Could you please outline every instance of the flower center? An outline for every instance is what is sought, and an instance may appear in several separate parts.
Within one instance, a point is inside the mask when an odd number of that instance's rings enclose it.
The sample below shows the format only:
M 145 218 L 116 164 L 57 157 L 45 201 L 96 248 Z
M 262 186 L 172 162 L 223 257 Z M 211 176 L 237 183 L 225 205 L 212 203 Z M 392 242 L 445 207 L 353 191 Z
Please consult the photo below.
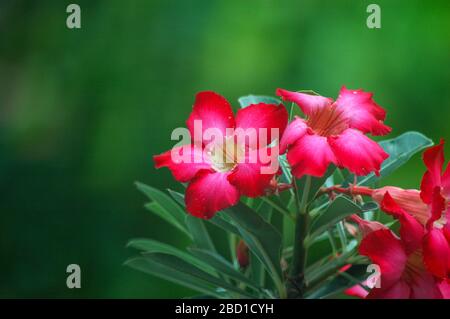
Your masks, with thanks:
M 233 170 L 240 161 L 244 158 L 245 154 L 245 148 L 237 143 L 235 141 L 235 137 L 234 136 L 230 137 L 225 137 L 224 142 L 215 144 L 208 152 L 211 161 L 212 167 L 215 171 L 220 172 L 227 172 Z
M 320 109 L 309 115 L 307 122 L 316 134 L 327 137 L 333 135 L 337 135 L 341 133 L 349 127 L 348 120 L 344 114 L 342 110 L 338 109 L 336 104 L 332 104 L 331 106 Z

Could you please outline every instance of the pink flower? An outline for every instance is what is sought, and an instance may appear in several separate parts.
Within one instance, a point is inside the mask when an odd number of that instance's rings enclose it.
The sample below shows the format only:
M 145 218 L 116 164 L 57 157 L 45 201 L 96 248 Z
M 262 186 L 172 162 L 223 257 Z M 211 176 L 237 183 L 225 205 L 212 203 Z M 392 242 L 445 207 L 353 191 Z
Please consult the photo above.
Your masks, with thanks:
M 278 129 L 280 137 L 287 124 L 288 116 L 285 106 L 262 103 L 251 105 L 238 111 L 235 118 L 228 100 L 213 92 L 208 91 L 198 93 L 191 113 L 187 121 L 187 125 L 192 139 L 191 144 L 175 148 L 160 155 L 154 156 L 155 167 L 168 167 L 177 181 L 188 184 L 185 197 L 187 211 L 194 216 L 207 219 L 213 217 L 216 212 L 238 203 L 241 195 L 252 197 L 263 195 L 266 189 L 270 187 L 271 181 L 276 173 L 262 173 L 263 168 L 268 168 L 274 163 L 261 160 L 260 155 L 264 153 L 270 156 L 272 149 L 267 147 L 276 136 L 272 136 L 272 129 Z M 235 131 L 229 136 L 229 129 L 267 129 L 269 142 L 262 139 L 256 134 L 256 143 L 248 145 L 248 139 L 238 139 Z M 208 129 L 218 131 L 222 138 L 218 139 L 210 139 L 204 136 Z M 194 128 L 201 121 L 202 132 L 195 132 Z M 174 159 L 174 154 L 190 160 L 182 161 Z M 250 158 L 256 153 L 256 161 Z
M 423 244 L 426 236 L 424 226 L 400 207 L 387 192 L 381 204 L 383 210 L 389 213 L 400 221 L 400 237 L 398 237 L 391 231 L 387 229 L 380 229 L 367 234 L 361 242 L 359 249 L 360 253 L 370 258 L 372 262 L 378 265 L 381 271 L 381 287 L 372 289 L 366 298 L 378 298 L 413 299 L 444 298 L 448 297 L 448 282 L 437 277 L 426 267 Z
M 280 147 L 281 154 L 288 148 L 287 158 L 292 168 L 293 174 L 298 178 L 307 175 L 319 177 L 324 175 L 330 163 L 346 168 L 356 175 L 366 175 L 372 171 L 378 174 L 382 162 L 389 156 L 378 144 L 367 137 L 364 133 L 370 133 L 374 135 L 384 135 L 389 133 L 392 129 L 383 123 L 387 113 L 372 100 L 372 94 L 361 90 L 348 90 L 343 86 L 336 102 L 330 98 L 289 91 L 277 88 L 277 94 L 284 100 L 294 102 L 298 105 L 306 116 L 306 119 L 297 117 L 288 126 L 281 140 Z
M 444 140 L 441 140 L 439 145 L 431 147 L 424 152 L 423 159 L 427 169 L 422 179 L 420 195 L 424 202 L 428 204 L 430 208 L 430 217 L 426 224 L 428 232 L 424 242 L 424 257 L 427 267 L 437 276 L 444 278 L 450 278 L 450 225 L 449 221 L 450 215 L 450 206 L 448 205 L 450 198 L 450 164 L 443 173 L 442 169 L 444 162 Z

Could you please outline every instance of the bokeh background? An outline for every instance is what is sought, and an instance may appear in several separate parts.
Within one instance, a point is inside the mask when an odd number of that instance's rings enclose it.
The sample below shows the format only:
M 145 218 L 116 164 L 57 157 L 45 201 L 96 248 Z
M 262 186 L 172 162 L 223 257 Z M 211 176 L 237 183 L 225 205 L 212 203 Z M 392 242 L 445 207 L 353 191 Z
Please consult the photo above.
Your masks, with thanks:
M 437 141 L 441 136 L 450 141 L 450 2 L 405 0 L 347 1 L 214 0 L 196 1 L 151 0 L 65 1 L 1 0 L 0 5 L 0 297 L 60 297 L 67 298 L 134 297 L 179 297 L 191 294 L 188 290 L 122 266 L 123 262 L 134 253 L 124 246 L 131 237 L 150 237 L 180 246 L 187 244 L 163 222 L 143 209 L 145 198 L 135 189 L 133 182 L 138 180 L 160 188 L 178 188 L 167 170 L 155 171 L 151 156 L 171 148 L 170 134 L 173 128 L 183 126 L 197 90 L 214 90 L 224 95 L 236 106 L 238 97 L 249 93 L 272 95 L 277 87 L 292 89 L 312 89 L 324 95 L 335 97 L 341 85 L 373 91 L 377 102 L 388 110 L 388 125 L 393 126 L 392 137 L 408 130 L 418 130 Z M 418 187 L 423 168 L 420 157 L 416 155 L 410 162 L 385 181 L 405 187 Z M 81 5 L 82 28 L 74 31 L 66 28 L 66 7 L 71 1 Z M 82 288 L 70 290 L 66 286 L 66 266 L 72 263 L 80 264 L 82 272 Z M 368 29 L 366 7 L 373 1 L 381 6 L 382 29 Z

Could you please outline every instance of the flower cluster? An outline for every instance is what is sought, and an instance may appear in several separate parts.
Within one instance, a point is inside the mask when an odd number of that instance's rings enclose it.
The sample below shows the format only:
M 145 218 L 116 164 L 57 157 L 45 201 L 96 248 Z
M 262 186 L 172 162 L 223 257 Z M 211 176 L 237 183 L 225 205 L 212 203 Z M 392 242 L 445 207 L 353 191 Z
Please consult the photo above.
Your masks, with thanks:
M 231 104 L 219 94 L 209 91 L 197 93 L 191 114 L 187 120 L 188 142 L 154 157 L 156 168 L 167 167 L 178 182 L 185 183 L 184 206 L 189 214 L 202 219 L 212 221 L 232 234 L 232 247 L 236 247 L 233 273 L 241 271 L 258 259 L 272 278 L 278 297 L 301 298 L 328 290 L 322 286 L 331 281 L 328 268 L 322 275 L 320 268 L 324 261 L 310 264 L 307 252 L 318 236 L 327 232 L 333 252 L 322 260 L 336 260 L 335 276 L 349 276 L 355 259 L 349 258 L 347 240 L 356 241 L 354 256 L 379 268 L 379 285 L 368 285 L 368 280 L 362 280 L 360 285 L 343 287 L 347 294 L 367 298 L 450 298 L 450 164 L 444 169 L 444 141 L 425 150 L 422 157 L 426 167 L 419 190 L 389 186 L 375 188 L 359 185 L 358 180 L 381 178 L 389 168 L 383 171 L 385 161 L 400 161 L 418 151 L 421 147 L 410 146 L 410 154 L 397 153 L 373 140 L 367 135 L 382 136 L 391 132 L 391 128 L 385 124 L 386 111 L 373 100 L 373 94 L 360 90 L 351 90 L 343 86 L 336 100 L 315 94 L 277 89 L 276 93 L 281 99 L 263 97 L 243 105 L 234 115 Z M 261 218 L 259 211 L 262 205 L 255 208 L 245 204 L 261 198 L 284 215 L 287 221 L 296 221 L 292 247 L 283 247 L 269 218 Z M 358 214 L 364 211 L 363 200 L 368 197 L 400 226 L 398 230 L 372 218 Z M 296 107 L 298 116 L 290 117 L 284 102 L 291 102 L 290 115 Z M 336 250 L 335 233 L 339 233 L 342 252 Z M 214 217 L 222 210 L 232 221 Z M 327 193 L 330 197 L 327 202 L 317 200 Z M 337 176 L 341 179 L 342 185 L 333 185 Z M 183 228 L 182 223 L 175 221 L 177 228 Z M 240 220 L 240 208 L 245 217 Z M 358 213 L 343 211 L 356 209 Z M 293 255 L 284 255 L 290 249 Z M 249 290 L 240 292 L 246 296 Z M 334 201 L 342 204 L 333 206 Z M 397 158 L 389 158 L 392 153 Z

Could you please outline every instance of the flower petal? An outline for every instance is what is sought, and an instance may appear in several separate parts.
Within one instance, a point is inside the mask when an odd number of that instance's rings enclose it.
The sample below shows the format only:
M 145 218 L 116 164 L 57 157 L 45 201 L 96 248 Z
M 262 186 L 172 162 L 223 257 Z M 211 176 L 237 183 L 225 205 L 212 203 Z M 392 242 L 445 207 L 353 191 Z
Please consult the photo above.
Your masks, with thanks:
M 230 104 L 223 96 L 211 91 L 206 91 L 197 93 L 192 112 L 187 121 L 187 126 L 190 132 L 192 140 L 198 141 L 202 139 L 204 145 L 208 144 L 209 139 L 205 139 L 203 135 L 207 129 L 214 129 L 221 133 L 224 138 L 226 135 L 226 129 L 235 127 L 234 115 Z M 196 121 L 201 121 L 201 129 L 202 136 L 199 136 L 200 132 L 194 132 L 194 127 Z
M 387 191 L 391 195 L 394 200 L 398 205 L 415 218 L 423 225 L 425 225 L 430 217 L 430 212 L 428 207 L 422 200 L 420 196 L 420 191 L 413 189 L 403 189 L 398 187 L 390 186 L 386 186 L 378 189 L 374 189 L 371 195 L 373 200 L 374 200 L 378 203 L 381 203 Z
M 424 226 L 419 223 L 415 218 L 410 215 L 394 201 L 389 192 L 386 193 L 381 203 L 381 209 L 395 218 L 398 219 L 401 225 L 400 228 L 400 236 L 403 243 L 405 247 L 406 252 L 408 255 L 416 250 L 421 246 L 424 234 Z
M 449 265 L 450 252 L 450 248 L 448 243 L 442 231 L 433 227 L 425 236 L 423 244 L 423 257 L 424 263 L 429 271 L 439 278 L 445 278 L 449 273 L 448 265 Z
M 447 280 L 444 280 L 438 284 L 439 289 L 441 293 L 443 299 L 450 299 L 450 279 L 445 279 Z
M 341 89 L 338 99 L 336 101 L 338 108 L 342 109 L 349 120 L 350 127 L 357 129 L 365 133 L 370 133 L 373 135 L 387 135 L 391 130 L 391 128 L 387 126 L 382 122 L 386 116 L 385 110 L 375 103 L 372 98 L 373 94 L 371 93 L 360 90 L 348 90 L 344 85 Z
M 213 173 L 206 171 L 200 171 L 192 181 L 191 181 L 186 190 L 185 200 L 187 211 L 191 214 L 197 217 L 207 219 L 212 218 L 215 213 L 223 209 L 234 205 L 238 203 L 240 196 L 238 189 L 234 186 L 230 184 L 227 178 L 230 173 Z
M 270 104 L 260 103 L 247 106 L 247 107 L 239 109 L 236 115 L 236 128 L 245 130 L 250 129 L 255 129 L 258 139 L 258 147 L 264 147 L 270 144 L 276 138 L 280 140 L 288 122 L 288 114 L 283 104 L 278 105 Z M 267 134 L 267 140 L 262 140 L 261 138 L 262 130 L 265 129 Z M 273 134 L 272 130 L 278 130 L 278 134 L 277 136 Z
M 298 117 L 297 117 L 289 124 L 284 132 L 280 142 L 280 154 L 284 154 L 288 147 L 293 144 L 301 137 L 306 134 L 308 127 L 304 120 Z
M 411 294 L 411 288 L 404 280 L 400 280 L 391 286 L 387 288 L 383 287 L 379 288 L 373 288 L 367 297 L 367 299 L 409 299 Z
M 373 141 L 359 131 L 352 129 L 346 129 L 343 133 L 337 136 L 332 136 L 328 138 L 330 144 L 333 151 L 336 156 L 339 165 L 348 169 L 353 173 L 357 175 L 366 175 L 373 171 L 378 174 L 383 161 L 390 156 L 383 150 L 379 144 Z
M 200 148 L 193 145 L 183 145 L 185 146 L 175 147 L 173 149 L 159 155 L 155 155 L 153 158 L 156 168 L 168 167 L 172 173 L 173 177 L 180 182 L 187 182 L 193 178 L 200 170 L 212 170 L 211 165 L 205 152 Z
M 314 95 L 296 92 L 288 91 L 280 88 L 276 90 L 276 94 L 286 101 L 294 102 L 300 107 L 304 114 L 309 115 L 315 112 L 319 109 L 326 107 L 332 104 L 333 100 L 329 98 L 318 95 Z
M 270 156 L 270 149 L 266 148 L 248 152 L 244 163 L 238 163 L 237 166 L 228 177 L 229 182 L 240 190 L 241 194 L 250 197 L 255 197 L 263 195 L 268 188 L 273 177 L 278 171 L 278 163 L 274 163 L 273 172 L 269 173 L 270 163 L 263 164 L 261 160 L 261 152 L 267 152 L 268 156 Z M 255 156 L 252 159 L 249 153 L 251 153 Z M 277 161 L 276 157 L 274 161 Z
M 306 134 L 298 140 L 288 151 L 287 156 L 288 161 L 292 168 L 293 175 L 300 179 L 304 175 L 309 175 L 319 177 L 323 176 L 325 173 L 329 164 L 332 163 L 336 164 L 336 159 L 325 137 L 313 134 Z
M 435 278 L 429 273 L 425 271 L 421 271 L 423 272 L 415 273 L 414 278 L 411 284 L 411 299 L 441 299 L 442 295 L 438 285 Z
M 422 179 L 421 186 L 421 196 L 425 203 L 431 203 L 434 189 L 437 186 L 441 187 L 441 178 L 442 168 L 444 161 L 444 154 L 443 150 L 444 146 L 444 140 L 441 139 L 440 144 L 429 148 L 423 153 L 423 160 L 427 168 L 427 170 Z
M 373 263 L 379 265 L 381 272 L 381 276 L 380 278 L 382 287 L 387 288 L 399 281 L 404 270 L 407 260 L 407 256 L 400 240 L 394 236 L 394 235 L 389 229 L 381 229 L 370 233 L 362 240 L 359 249 L 360 254 L 369 257 Z

